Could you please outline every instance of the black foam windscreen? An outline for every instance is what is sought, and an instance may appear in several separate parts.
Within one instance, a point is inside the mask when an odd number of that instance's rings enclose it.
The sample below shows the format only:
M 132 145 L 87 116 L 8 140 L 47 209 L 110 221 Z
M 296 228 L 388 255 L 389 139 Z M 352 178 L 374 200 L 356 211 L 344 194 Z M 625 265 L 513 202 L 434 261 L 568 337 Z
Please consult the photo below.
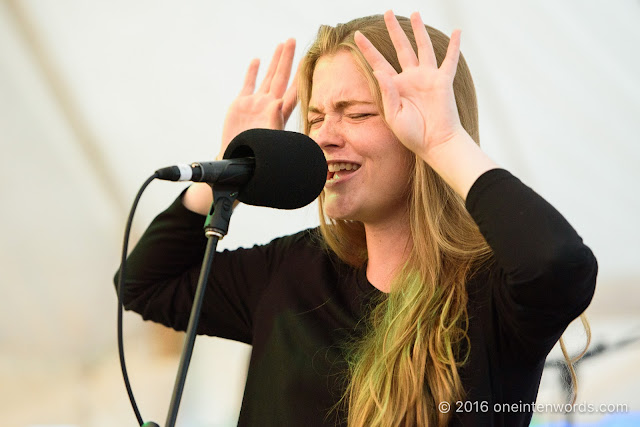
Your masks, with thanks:
M 315 200 L 321 192 L 325 184 L 327 175 L 327 164 L 322 150 L 311 138 L 298 132 L 264 129 L 250 129 L 239 134 L 231 141 L 224 154 L 224 159 L 255 157 L 255 170 L 253 176 L 239 192 L 238 200 L 246 204 L 284 209 L 295 209 L 305 206 Z

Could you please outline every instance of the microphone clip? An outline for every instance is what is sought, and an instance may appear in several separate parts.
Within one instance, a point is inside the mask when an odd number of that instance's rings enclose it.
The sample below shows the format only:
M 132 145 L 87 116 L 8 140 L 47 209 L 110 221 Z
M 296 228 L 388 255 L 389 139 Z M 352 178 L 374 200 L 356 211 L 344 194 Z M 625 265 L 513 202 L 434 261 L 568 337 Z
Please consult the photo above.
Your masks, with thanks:
M 234 205 L 237 199 L 239 192 L 237 187 L 227 186 L 222 186 L 218 184 L 209 184 L 212 189 L 214 199 L 204 225 L 204 231 L 207 238 L 215 236 L 221 239 L 227 234 Z

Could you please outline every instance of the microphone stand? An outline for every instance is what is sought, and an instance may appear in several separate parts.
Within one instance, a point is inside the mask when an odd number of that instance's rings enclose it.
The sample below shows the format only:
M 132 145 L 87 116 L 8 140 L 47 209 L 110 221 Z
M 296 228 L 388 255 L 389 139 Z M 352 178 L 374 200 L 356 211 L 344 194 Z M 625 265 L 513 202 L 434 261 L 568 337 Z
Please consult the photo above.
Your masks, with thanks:
M 216 251 L 218 241 L 227 234 L 234 203 L 238 195 L 237 187 L 226 186 L 218 184 L 209 184 L 212 188 L 214 200 L 204 226 L 205 235 L 208 240 L 198 282 L 180 361 L 166 422 L 166 427 L 174 427 L 185 383 L 197 332 L 197 328 L 207 280 L 211 269 L 211 265 Z

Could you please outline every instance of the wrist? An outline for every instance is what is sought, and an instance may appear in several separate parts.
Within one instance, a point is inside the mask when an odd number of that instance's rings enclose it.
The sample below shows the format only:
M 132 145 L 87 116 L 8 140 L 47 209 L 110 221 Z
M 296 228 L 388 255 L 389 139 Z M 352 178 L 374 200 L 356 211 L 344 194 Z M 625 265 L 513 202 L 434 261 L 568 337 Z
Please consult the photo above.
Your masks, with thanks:
M 183 205 L 190 211 L 203 215 L 207 215 L 213 201 L 212 189 L 207 183 L 193 183 L 184 193 L 182 200 Z
M 421 158 L 435 171 L 465 200 L 471 187 L 478 177 L 487 171 L 498 167 L 498 165 L 488 156 L 481 149 L 470 136 L 467 132 L 456 134 L 445 142 L 437 145 L 428 150 Z

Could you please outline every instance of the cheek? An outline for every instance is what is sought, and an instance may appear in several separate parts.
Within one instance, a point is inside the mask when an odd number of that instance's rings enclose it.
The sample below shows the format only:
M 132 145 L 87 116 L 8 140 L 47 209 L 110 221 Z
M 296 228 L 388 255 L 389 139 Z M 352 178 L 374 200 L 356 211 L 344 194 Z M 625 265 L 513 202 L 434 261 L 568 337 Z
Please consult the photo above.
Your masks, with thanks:
M 385 138 L 380 140 L 377 151 L 376 156 L 383 163 L 387 166 L 396 170 L 406 170 L 410 168 L 413 162 L 413 153 L 409 150 L 391 133 Z
M 413 154 L 400 143 L 398 141 L 392 150 L 385 152 L 381 158 L 381 175 L 385 176 L 388 181 L 393 184 L 393 188 L 405 190 L 409 188 L 414 161 Z

